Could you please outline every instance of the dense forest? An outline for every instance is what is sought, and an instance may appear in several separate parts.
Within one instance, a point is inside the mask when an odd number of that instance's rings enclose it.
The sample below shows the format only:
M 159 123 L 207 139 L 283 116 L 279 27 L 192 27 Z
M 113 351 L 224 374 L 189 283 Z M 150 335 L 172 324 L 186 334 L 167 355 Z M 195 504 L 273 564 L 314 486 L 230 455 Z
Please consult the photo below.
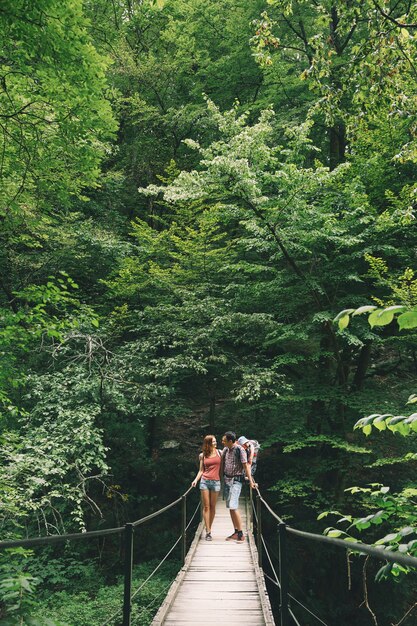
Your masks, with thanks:
M 264 497 L 283 518 L 297 528 L 360 541 L 417 556 L 416 403 L 417 342 L 417 5 L 407 0 L 2 0 L 0 7 L 1 58 L 0 79 L 0 483 L 2 540 L 110 528 L 137 519 L 174 500 L 191 485 L 203 436 L 231 429 L 261 441 L 257 478 Z M 109 541 L 0 552 L 0 623 L 5 625 L 100 626 L 120 605 L 122 594 L 120 544 Z M 383 566 L 353 555 L 348 559 L 294 541 L 291 586 L 328 625 L 410 626 L 417 623 L 416 574 L 401 566 Z M 147 576 L 179 530 L 173 516 L 142 530 L 134 574 L 137 584 Z M 180 563 L 176 552 L 134 605 L 132 624 L 148 625 Z M 268 528 L 272 554 L 276 554 L 276 527 Z

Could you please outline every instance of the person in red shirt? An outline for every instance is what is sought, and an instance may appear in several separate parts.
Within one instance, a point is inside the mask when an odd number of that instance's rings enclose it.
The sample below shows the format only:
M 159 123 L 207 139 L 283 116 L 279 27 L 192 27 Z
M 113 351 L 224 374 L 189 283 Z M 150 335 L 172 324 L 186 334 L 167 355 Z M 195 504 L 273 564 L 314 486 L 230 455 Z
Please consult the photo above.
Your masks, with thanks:
M 192 486 L 195 487 L 200 479 L 200 489 L 202 498 L 203 514 L 206 530 L 206 541 L 212 541 L 211 529 L 215 515 L 216 503 L 221 486 L 220 479 L 221 453 L 217 450 L 217 442 L 214 435 L 206 435 L 203 442 L 202 452 L 199 456 L 200 463 L 198 472 L 195 478 L 192 482 Z

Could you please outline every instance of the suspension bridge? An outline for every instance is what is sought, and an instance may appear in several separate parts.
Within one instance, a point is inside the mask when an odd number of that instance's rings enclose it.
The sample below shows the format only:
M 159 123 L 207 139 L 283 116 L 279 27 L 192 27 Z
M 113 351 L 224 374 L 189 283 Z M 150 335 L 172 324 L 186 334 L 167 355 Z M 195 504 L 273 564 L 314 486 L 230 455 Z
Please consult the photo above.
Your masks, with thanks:
M 270 506 L 257 488 L 254 498 L 251 490 L 246 499 L 241 512 L 245 523 L 247 541 L 239 545 L 224 540 L 231 530 L 230 518 L 223 502 L 219 501 L 213 529 L 213 542 L 205 542 L 202 536 L 203 526 L 199 523 L 189 550 L 187 541 L 191 526 L 197 519 L 200 503 L 189 517 L 187 509 L 187 499 L 193 488 L 189 489 L 171 503 L 149 515 L 120 527 L 81 533 L 54 535 L 16 540 L 0 541 L 0 550 L 17 547 L 27 548 L 66 542 L 83 541 L 118 534 L 123 540 L 124 568 L 124 591 L 119 610 L 110 616 L 101 624 L 91 624 L 91 626 L 132 626 L 132 602 L 179 545 L 181 550 L 182 567 L 173 583 L 168 586 L 143 609 L 148 609 L 157 602 L 162 603 L 152 622 L 152 626 L 192 626 L 208 619 L 232 625 L 298 626 L 314 623 L 331 626 L 291 593 L 289 574 L 292 566 L 287 547 L 288 537 L 296 537 L 300 541 L 321 543 L 334 546 L 348 553 L 357 553 L 390 563 L 397 563 L 417 570 L 417 558 L 402 553 L 390 551 L 368 545 L 302 531 L 287 525 Z M 145 580 L 134 590 L 132 586 L 134 543 L 136 529 L 175 507 L 180 507 L 181 531 L 179 537 Z M 271 517 L 277 526 L 278 544 L 278 565 L 274 561 L 262 531 L 264 514 Z M 265 585 L 265 578 L 278 595 L 279 601 L 278 616 L 274 619 Z M 264 561 L 269 573 L 264 572 Z

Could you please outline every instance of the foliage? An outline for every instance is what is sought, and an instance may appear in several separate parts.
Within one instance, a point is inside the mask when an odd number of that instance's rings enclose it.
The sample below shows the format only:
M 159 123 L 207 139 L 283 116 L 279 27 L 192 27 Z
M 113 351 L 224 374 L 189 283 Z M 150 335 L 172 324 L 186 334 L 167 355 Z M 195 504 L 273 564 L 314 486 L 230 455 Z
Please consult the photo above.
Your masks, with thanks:
M 355 518 L 351 515 L 342 516 L 337 522 L 349 522 L 348 532 L 351 528 L 361 531 L 367 529 L 373 525 L 389 524 L 390 532 L 383 537 L 373 542 L 375 546 L 408 554 L 412 556 L 417 556 L 417 540 L 409 537 L 416 534 L 415 497 L 417 493 L 413 482 L 398 494 L 390 494 L 390 488 L 380 484 L 372 484 L 367 488 L 353 487 L 347 490 L 353 494 L 367 494 L 370 500 L 379 510 L 364 517 Z M 368 324 L 372 326 L 385 326 L 391 323 L 396 314 L 400 330 L 417 326 L 417 317 L 414 321 L 414 310 L 404 305 L 394 305 L 381 309 L 367 305 L 354 309 L 347 309 L 338 314 L 334 321 L 338 323 L 342 331 L 349 323 L 351 315 L 368 314 Z M 377 431 L 390 431 L 405 436 L 412 434 L 417 428 L 416 424 L 417 414 L 407 416 L 386 414 L 373 414 L 357 421 L 354 428 L 359 429 L 367 436 L 371 434 L 373 426 Z M 409 572 L 411 568 L 394 563 L 390 563 L 379 569 L 375 580 L 381 580 L 391 575 L 396 577 Z M 386 265 L 379 259 L 371 259 L 371 270 L 378 278 L 387 272 Z M 333 528 L 328 528 L 323 533 L 333 537 L 342 537 L 349 542 L 353 540 L 349 533 Z M 415 454 L 409 453 L 396 461 L 415 461 Z M 406 404 L 414 404 L 417 398 L 411 393 Z M 404 274 L 410 282 L 413 277 L 413 273 L 409 271 Z M 329 512 L 320 514 L 318 520 L 326 516 Z M 399 527 L 398 522 L 407 525 Z M 408 542 L 403 541 L 407 536 Z M 380 466 L 381 462 L 374 464 Z
M 112 615 L 120 614 L 123 595 L 123 584 L 110 585 L 104 586 L 93 596 L 87 591 L 81 591 L 77 593 L 71 593 L 63 591 L 57 593 L 46 601 L 44 606 L 38 609 L 34 614 L 38 620 L 44 620 L 48 615 L 57 626 L 68 626 L 75 623 L 81 626 L 89 626 L 102 623 Z M 132 603 L 132 626 L 146 626 L 150 624 L 160 601 L 170 584 L 180 564 L 171 561 L 161 572 L 161 570 L 148 582 L 134 599 Z M 132 581 L 132 589 L 135 590 L 141 586 L 156 564 L 152 561 L 135 568 Z
M 13 405 L 3 406 L 5 422 L 12 429 L 3 431 L 3 443 L 0 454 L 2 460 L 0 474 L 3 497 L 3 516 L 18 526 L 22 519 L 30 515 L 37 520 L 38 528 L 44 527 L 46 532 L 58 532 L 63 528 L 62 513 L 71 502 L 73 521 L 83 526 L 82 502 L 87 499 L 86 487 L 92 473 L 98 471 L 101 475 L 107 470 L 101 433 L 94 424 L 99 408 L 85 404 L 75 409 L 67 392 L 76 385 L 75 368 L 69 368 L 60 375 L 56 373 L 39 377 L 25 375 L 27 393 L 19 411 Z M 72 336 L 80 334 L 87 327 L 94 329 L 98 324 L 97 316 L 74 296 L 75 284 L 68 276 L 64 275 L 55 281 L 51 278 L 46 285 L 34 286 L 16 294 L 22 304 L 15 313 L 3 308 L 3 324 L 1 335 L 6 376 L 4 381 L 5 391 L 11 394 L 13 390 L 10 380 L 11 373 L 23 380 L 23 374 L 16 369 L 21 358 L 42 342 L 54 354 Z M 31 398 L 36 398 L 37 404 L 33 407 Z
M 95 183 L 101 156 L 106 148 L 104 142 L 115 128 L 109 103 L 104 99 L 106 62 L 97 53 L 87 33 L 88 23 L 83 13 L 81 1 L 60 2 L 49 0 L 33 3 L 29 7 L 22 0 L 3 2 L 0 18 L 5 47 L 3 51 L 1 70 L 2 78 L 0 94 L 2 113 L 0 117 L 2 132 L 2 220 L 6 229 L 37 220 L 37 211 L 41 208 L 63 208 L 74 194 L 79 195 L 85 187 Z
M 380 308 L 370 305 L 366 305 L 355 309 L 346 309 L 340 312 L 335 319 L 338 323 L 340 330 L 344 330 L 348 326 L 350 319 L 350 315 L 354 316 L 362 314 L 369 313 L 368 322 L 371 327 L 380 326 L 385 326 L 391 323 L 395 317 L 400 330 L 417 328 L 417 310 L 413 309 L 407 309 L 406 305 L 394 305 L 384 308 Z
M 40 621 L 29 616 L 37 605 L 35 594 L 40 581 L 31 574 L 26 571 L 22 565 L 31 556 L 31 552 L 20 548 L 8 550 L 5 557 L 0 558 L 0 600 L 2 623 L 8 626 L 13 626 L 19 624 L 31 626 L 55 626 L 55 623 L 47 618 Z M 3 608 L 6 612 L 7 616 L 3 615 Z
M 377 540 L 372 539 L 372 545 L 383 550 L 395 551 L 412 556 L 417 556 L 417 551 L 415 501 L 417 490 L 413 487 L 406 488 L 397 494 L 390 494 L 390 488 L 381 484 L 374 483 L 367 487 L 351 487 L 345 491 L 365 496 L 363 504 L 368 508 L 377 509 L 376 511 L 364 516 L 357 517 L 350 515 L 344 515 L 336 511 L 327 511 L 320 514 L 317 519 L 322 519 L 330 514 L 341 516 L 337 521 L 338 524 L 349 524 L 346 531 L 331 527 L 325 529 L 324 534 L 330 537 L 339 537 L 349 541 L 358 541 L 351 533 L 357 531 L 361 532 L 375 526 L 383 528 L 389 527 L 390 531 Z M 408 573 L 412 568 L 396 563 L 388 563 L 379 570 L 376 576 L 376 580 L 382 580 L 390 575 L 398 578 L 401 574 Z
M 399 518 L 413 507 L 407 466 L 414 458 L 414 416 L 403 415 L 402 401 L 413 393 L 416 371 L 415 186 L 415 5 L 400 0 L 338 3 L 277 0 L 236 3 L 231 0 L 95 1 L 67 0 L 5 1 L 0 11 L 4 40 L 0 86 L 1 115 L 0 310 L 1 491 L 3 535 L 14 537 L 121 524 L 170 500 L 191 477 L 202 435 L 232 428 L 263 441 L 259 479 L 289 519 L 317 528 L 314 512 L 323 508 L 345 509 L 346 485 L 382 480 L 396 492 L 370 496 L 360 520 L 384 510 L 383 522 L 364 529 L 399 530 L 411 524 Z M 29 554 L 15 570 L 10 593 L 19 593 L 26 575 L 43 578 L 34 593 L 23 593 L 22 615 L 32 614 L 32 602 L 58 590 L 62 597 L 38 609 L 68 623 L 97 623 L 120 605 L 120 588 L 101 594 L 110 564 L 92 589 L 62 587 L 65 568 L 85 580 L 91 570 L 73 560 L 52 554 L 48 563 Z M 376 428 L 410 435 L 406 438 L 386 435 L 360 440 L 359 432 Z M 338 620 L 352 623 L 351 609 L 338 604 Z M 384 595 L 377 598 L 384 617 L 393 614 Z M 336 577 L 323 563 L 324 590 Z M 144 537 L 148 552 L 162 535 Z M 304 570 L 297 583 L 311 589 Z M 165 440 L 176 440 L 177 449 L 164 449 Z M 397 513 L 390 513 L 390 498 L 396 499 Z M 110 563 L 119 556 L 109 547 Z

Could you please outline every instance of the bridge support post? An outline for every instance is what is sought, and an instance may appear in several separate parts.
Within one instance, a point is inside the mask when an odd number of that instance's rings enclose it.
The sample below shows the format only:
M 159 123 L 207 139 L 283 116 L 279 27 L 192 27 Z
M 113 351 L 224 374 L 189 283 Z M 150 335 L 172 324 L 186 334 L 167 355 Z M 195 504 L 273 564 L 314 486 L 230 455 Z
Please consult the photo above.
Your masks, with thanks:
M 289 626 L 290 623 L 289 618 L 289 603 L 288 599 L 289 583 L 287 549 L 287 539 L 286 524 L 281 522 L 278 526 L 279 538 L 279 568 L 280 590 L 280 626 Z
M 182 565 L 186 564 L 185 563 L 187 548 L 186 544 L 187 540 L 186 517 L 187 514 L 186 497 L 184 494 L 182 497 L 182 527 L 181 531 L 182 539 Z
M 257 527 L 257 542 L 258 560 L 258 564 L 261 569 L 262 567 L 262 521 L 261 517 L 262 513 L 261 503 L 261 499 L 258 494 L 256 497 L 256 505 Z
M 125 544 L 124 548 L 125 552 L 125 561 L 124 584 L 123 622 L 121 626 L 131 626 L 131 598 L 132 580 L 133 558 L 133 540 L 134 526 L 130 522 L 125 525 Z
M 253 532 L 254 524 L 253 503 L 253 496 L 252 489 L 249 485 L 248 490 L 249 488 L 249 510 L 250 528 L 251 532 Z

